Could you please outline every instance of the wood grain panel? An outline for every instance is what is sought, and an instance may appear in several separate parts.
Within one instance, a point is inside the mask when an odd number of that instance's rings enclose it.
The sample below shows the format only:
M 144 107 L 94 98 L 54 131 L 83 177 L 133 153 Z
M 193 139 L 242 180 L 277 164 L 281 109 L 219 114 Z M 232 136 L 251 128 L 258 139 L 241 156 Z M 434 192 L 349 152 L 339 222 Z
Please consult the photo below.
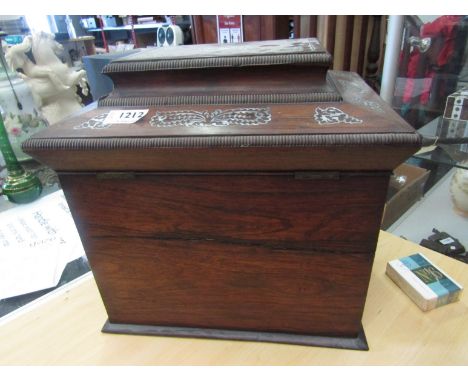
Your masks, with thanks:
M 87 149 L 50 149 L 37 151 L 27 150 L 32 155 L 55 170 L 66 171 L 161 171 L 284 171 L 318 170 L 369 171 L 390 170 L 394 169 L 417 150 L 417 145 L 404 147 L 392 144 L 380 146 L 376 144 L 345 147 L 341 146 L 307 147 L 274 148 L 264 147 L 245 147 L 225 149 L 221 148 L 158 148 L 137 150 L 133 149 L 106 149 L 95 151 Z
M 388 176 L 348 176 L 338 181 L 330 179 L 314 180 L 295 179 L 290 175 L 142 175 L 130 180 L 114 179 L 98 179 L 92 175 L 60 175 L 60 179 L 79 231 L 111 322 L 176 326 L 209 327 L 244 330 L 278 331 L 324 335 L 358 335 L 386 190 Z
M 387 187 L 387 174 L 371 176 L 344 176 L 340 179 L 295 179 L 293 174 L 283 175 L 216 174 L 212 175 L 161 175 L 137 175 L 132 179 L 97 179 L 95 175 L 60 175 L 61 183 L 70 199 L 72 209 L 80 211 L 78 218 L 92 225 L 86 225 L 82 233 L 85 237 L 102 236 L 147 238 L 153 240 L 211 241 L 225 245 L 261 246 L 269 249 L 322 250 L 326 252 L 342 251 L 362 253 L 373 252 Z M 93 195 L 92 202 L 79 195 Z M 115 219 L 119 213 L 123 217 Z
M 362 18 L 362 25 L 360 35 L 359 51 L 358 56 L 359 57 L 357 65 L 357 71 L 360 76 L 364 76 L 365 72 L 365 67 L 367 47 L 369 32 L 369 27 L 370 23 L 369 22 L 370 16 L 363 15 Z
M 360 86 L 361 98 L 355 97 L 354 86 L 350 83 L 341 84 L 342 78 L 338 72 L 330 72 L 330 81 L 336 82 L 336 86 L 342 88 L 341 93 L 348 100 L 357 104 L 345 103 L 338 104 L 332 102 L 301 104 L 204 105 L 168 106 L 150 107 L 145 117 L 133 124 L 114 124 L 108 128 L 94 129 L 76 128 L 82 123 L 112 110 L 112 107 L 102 107 L 76 117 L 70 118 L 53 129 L 46 129 L 35 135 L 32 140 L 48 138 L 52 139 L 69 138 L 98 138 L 125 137 L 129 138 L 172 137 L 198 137 L 227 136 L 233 139 L 237 136 L 266 136 L 270 135 L 277 136 L 289 134 L 294 135 L 317 135 L 330 134 L 332 140 L 335 135 L 337 142 L 340 135 L 349 135 L 348 144 L 356 143 L 360 135 L 369 134 L 393 134 L 396 138 L 405 136 L 409 138 L 406 142 L 402 139 L 402 144 L 411 142 L 416 136 L 414 129 L 403 120 L 366 85 Z M 189 111 L 201 113 L 236 109 L 241 110 L 245 108 L 267 108 L 271 116 L 269 123 L 246 125 L 231 123 L 224 126 L 207 124 L 191 125 L 182 121 L 173 126 L 151 126 L 150 122 L 156 113 Z M 317 108 L 324 109 L 329 107 L 337 107 L 341 111 L 361 121 L 357 123 L 337 123 L 321 124 L 314 118 Z M 372 102 L 376 111 L 367 109 L 365 101 Z
M 343 61 L 343 66 L 342 70 L 349 71 L 351 66 L 351 61 L 353 42 L 354 19 L 354 16 L 346 16 L 345 27 L 344 51 L 343 56 L 344 56 Z
M 217 30 L 217 21 L 215 15 L 198 15 L 192 16 L 194 35 L 195 39 L 194 43 L 199 44 L 214 43 L 218 43 Z
M 152 96 L 229 94 L 261 94 L 266 92 L 271 93 L 299 93 L 303 92 L 334 91 L 326 86 L 325 76 L 328 65 L 317 66 L 305 65 L 280 65 L 276 66 L 266 66 L 243 68 L 217 68 L 152 72 L 150 76 L 144 72 L 129 73 L 124 76 L 118 73 L 108 74 L 116 86 L 110 96 L 114 98 L 123 97 L 137 97 Z M 174 84 L 184 84 L 181 86 L 174 86 Z
M 334 55 L 334 51 L 335 41 L 336 30 L 337 16 L 326 16 L 325 31 L 325 37 L 326 41 L 325 46 L 327 50 L 330 54 Z
M 289 37 L 289 24 L 290 16 L 286 15 L 277 15 L 273 16 L 267 16 L 267 19 L 271 17 L 274 21 L 274 38 L 272 39 L 288 39 Z M 265 35 L 266 40 L 270 39 L 270 35 Z
M 357 336 L 361 326 L 361 319 L 372 262 L 370 254 L 344 254 L 330 257 L 308 251 L 267 250 L 263 248 L 235 245 L 218 245 L 214 248 L 210 243 L 161 240 L 156 243 L 149 239 L 106 238 L 90 241 L 88 246 L 92 251 L 88 256 L 111 322 L 122 323 L 264 331 L 280 331 L 288 333 L 307 333 L 311 334 Z
M 244 41 L 259 41 L 266 40 L 287 39 L 289 36 L 289 16 L 281 15 L 264 15 L 260 16 L 256 15 L 244 15 L 243 19 Z
M 318 20 L 318 16 L 309 16 L 309 32 L 308 37 L 317 37 Z
M 243 23 L 244 41 L 261 41 L 261 16 L 255 15 L 243 15 Z
M 336 26 L 334 39 L 334 55 L 333 70 L 342 70 L 349 71 L 350 67 L 351 59 L 352 46 L 353 34 L 353 28 L 354 16 L 349 16 L 341 15 L 336 17 Z

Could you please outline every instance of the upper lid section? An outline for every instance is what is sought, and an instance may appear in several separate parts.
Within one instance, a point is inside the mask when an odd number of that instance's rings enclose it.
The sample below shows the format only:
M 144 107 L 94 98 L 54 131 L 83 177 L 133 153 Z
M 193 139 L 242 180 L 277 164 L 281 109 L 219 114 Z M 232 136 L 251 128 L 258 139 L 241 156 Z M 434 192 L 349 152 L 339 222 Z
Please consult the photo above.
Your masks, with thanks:
M 348 170 L 391 170 L 419 148 L 419 138 L 412 128 L 381 112 L 376 112 L 345 103 L 311 103 L 306 104 L 218 105 L 194 105 L 149 107 L 147 115 L 133 125 L 107 124 L 104 117 L 115 108 L 100 108 L 70 119 L 32 137 L 23 144 L 23 150 L 42 162 L 59 171 L 259 171 Z
M 332 60 L 331 56 L 315 38 L 306 38 L 302 39 L 261 41 L 236 44 L 214 44 L 184 45 L 162 49 L 158 48 L 150 49 L 113 61 L 103 69 L 103 73 L 111 73 L 133 71 L 165 70 L 228 67 L 292 64 L 311 64 L 321 66 L 329 66 Z

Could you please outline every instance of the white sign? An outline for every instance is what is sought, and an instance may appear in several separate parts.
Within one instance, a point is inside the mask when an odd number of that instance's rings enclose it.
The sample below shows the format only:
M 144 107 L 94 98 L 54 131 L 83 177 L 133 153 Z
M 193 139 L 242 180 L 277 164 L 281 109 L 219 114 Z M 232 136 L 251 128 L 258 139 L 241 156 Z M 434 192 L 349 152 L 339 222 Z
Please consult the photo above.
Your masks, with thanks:
M 448 237 L 449 238 L 441 239 L 440 238 L 439 242 L 444 245 L 446 245 L 451 244 L 455 242 L 452 238 Z
M 85 255 L 80 239 L 66 201 L 63 192 L 60 190 L 31 203 L 13 208 L 0 214 L 0 299 L 7 298 L 56 286 L 60 279 L 66 264 Z
M 223 44 L 239 43 L 243 41 L 242 20 L 242 16 L 238 15 L 217 15 L 218 43 Z
M 103 124 L 131 124 L 135 123 L 144 117 L 148 113 L 149 109 L 127 110 L 114 110 L 110 111 L 105 119 L 104 118 Z

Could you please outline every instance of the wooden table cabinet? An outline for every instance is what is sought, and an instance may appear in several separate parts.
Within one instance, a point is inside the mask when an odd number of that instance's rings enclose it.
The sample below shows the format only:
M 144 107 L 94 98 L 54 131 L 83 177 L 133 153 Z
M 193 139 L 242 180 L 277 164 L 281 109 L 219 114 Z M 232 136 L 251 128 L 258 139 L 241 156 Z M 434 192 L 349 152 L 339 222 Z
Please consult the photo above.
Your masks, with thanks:
M 114 81 L 115 89 L 95 110 L 67 120 L 29 139 L 23 150 L 57 170 L 109 317 L 103 329 L 108 332 L 239 339 L 363 349 L 368 348 L 361 323 L 389 177 L 392 170 L 420 147 L 420 137 L 355 74 L 328 70 L 332 58 L 315 39 L 254 42 L 228 46 L 208 45 L 149 50 L 112 62 L 104 70 Z M 114 110 L 148 109 L 148 113 L 134 124 L 106 123 L 105 117 Z

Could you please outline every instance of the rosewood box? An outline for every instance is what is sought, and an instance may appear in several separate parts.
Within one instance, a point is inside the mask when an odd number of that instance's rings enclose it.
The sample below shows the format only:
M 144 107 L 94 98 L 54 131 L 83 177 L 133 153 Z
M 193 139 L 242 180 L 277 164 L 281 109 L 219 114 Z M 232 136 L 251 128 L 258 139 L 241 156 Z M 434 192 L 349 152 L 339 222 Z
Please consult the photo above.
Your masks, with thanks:
M 99 102 L 99 108 L 59 123 L 27 140 L 22 148 L 29 154 L 57 171 L 109 317 L 104 332 L 251 340 L 358 349 L 368 349 L 361 323 L 390 172 L 420 147 L 420 137 L 354 73 L 330 71 L 331 57 L 314 38 L 225 45 L 199 45 L 147 50 L 110 63 L 103 71 L 113 79 L 115 90 Z M 124 110 L 147 110 L 147 114 L 135 123 L 124 124 L 106 119 L 110 112 L 124 116 Z

